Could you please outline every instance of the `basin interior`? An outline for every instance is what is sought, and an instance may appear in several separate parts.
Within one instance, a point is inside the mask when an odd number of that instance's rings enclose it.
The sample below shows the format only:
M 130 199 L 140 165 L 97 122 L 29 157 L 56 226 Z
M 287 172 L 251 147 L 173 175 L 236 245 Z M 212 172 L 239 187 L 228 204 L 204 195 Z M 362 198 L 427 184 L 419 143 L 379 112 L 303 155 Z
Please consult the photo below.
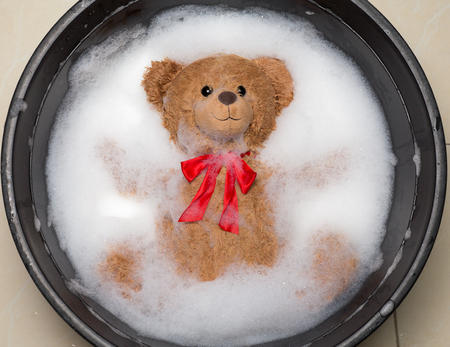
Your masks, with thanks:
M 439 158 L 443 137 L 438 117 L 430 117 L 429 102 L 423 95 L 423 87 L 401 50 L 392 40 L 392 35 L 375 20 L 377 12 L 361 1 L 361 6 L 350 1 L 296 1 L 282 0 L 274 2 L 229 0 L 219 2 L 238 8 L 257 6 L 295 14 L 312 22 L 323 35 L 356 61 L 371 84 L 384 110 L 391 135 L 393 150 L 397 158 L 392 205 L 387 224 L 387 232 L 382 245 L 383 265 L 367 279 L 361 289 L 348 304 L 313 329 L 282 341 L 273 342 L 266 345 L 301 345 L 313 342 L 312 346 L 331 346 L 346 340 L 349 345 L 357 342 L 377 327 L 404 298 L 418 273 L 411 275 L 411 267 L 420 255 L 422 266 L 428 254 L 423 248 L 430 248 L 435 235 L 428 236 L 432 224 L 432 232 L 437 233 L 436 218 L 440 220 L 438 204 L 442 208 L 443 196 L 436 203 L 437 178 L 446 166 Z M 156 0 L 152 1 L 94 3 L 84 8 L 81 3 L 75 6 L 65 22 L 59 22 L 46 39 L 49 44 L 39 46 L 41 59 L 36 66 L 26 67 L 32 74 L 30 79 L 22 78 L 21 82 L 26 88 L 23 98 L 28 107 L 16 118 L 12 157 L 13 190 L 20 224 L 30 251 L 43 275 L 53 291 L 51 295 L 40 288 L 56 309 L 73 327 L 92 342 L 100 345 L 108 341 L 117 346 L 128 346 L 134 342 L 154 346 L 167 346 L 171 344 L 138 336 L 134 331 L 91 299 L 69 290 L 68 281 L 76 277 L 73 267 L 59 247 L 55 232 L 47 219 L 48 198 L 46 185 L 45 168 L 49 137 L 58 108 L 68 89 L 68 70 L 87 48 L 101 42 L 114 32 L 139 23 L 147 26 L 153 17 L 160 12 L 181 4 L 208 4 L 208 1 L 172 1 Z M 420 151 L 420 175 L 417 169 L 415 154 Z M 67 318 L 67 311 L 73 312 L 77 318 Z M 401 286 L 405 287 L 400 296 L 395 294 Z M 62 299 L 64 305 L 57 304 L 56 298 Z

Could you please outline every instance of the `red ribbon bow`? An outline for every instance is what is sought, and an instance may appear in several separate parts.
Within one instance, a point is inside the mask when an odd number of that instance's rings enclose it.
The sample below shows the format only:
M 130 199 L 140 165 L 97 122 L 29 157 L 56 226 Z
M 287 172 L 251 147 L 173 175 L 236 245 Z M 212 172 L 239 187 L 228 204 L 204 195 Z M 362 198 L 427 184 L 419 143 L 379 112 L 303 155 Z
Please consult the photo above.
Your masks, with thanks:
M 181 168 L 186 179 L 190 182 L 196 177 L 205 169 L 208 169 L 202 183 L 191 203 L 181 216 L 178 222 L 191 222 L 198 221 L 202 219 L 215 188 L 216 183 L 216 179 L 222 167 L 226 166 L 227 170 L 225 182 L 223 210 L 219 223 L 220 228 L 224 230 L 235 234 L 239 234 L 239 223 L 238 202 L 235 187 L 235 181 L 237 180 L 243 194 L 246 194 L 249 190 L 256 177 L 256 173 L 251 169 L 245 161 L 240 158 L 250 154 L 250 152 L 239 155 L 232 152 L 225 154 L 215 154 L 205 155 L 181 162 Z

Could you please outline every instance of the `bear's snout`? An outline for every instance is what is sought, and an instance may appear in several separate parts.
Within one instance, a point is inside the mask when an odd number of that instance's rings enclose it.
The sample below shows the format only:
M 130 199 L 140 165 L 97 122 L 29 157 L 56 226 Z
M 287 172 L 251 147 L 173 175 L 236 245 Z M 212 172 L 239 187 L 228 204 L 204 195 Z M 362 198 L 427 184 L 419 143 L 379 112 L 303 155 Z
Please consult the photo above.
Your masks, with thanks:
M 237 101 L 237 97 L 235 93 L 229 91 L 225 91 L 221 93 L 220 93 L 218 97 L 218 100 L 223 104 L 227 106 L 232 104 Z

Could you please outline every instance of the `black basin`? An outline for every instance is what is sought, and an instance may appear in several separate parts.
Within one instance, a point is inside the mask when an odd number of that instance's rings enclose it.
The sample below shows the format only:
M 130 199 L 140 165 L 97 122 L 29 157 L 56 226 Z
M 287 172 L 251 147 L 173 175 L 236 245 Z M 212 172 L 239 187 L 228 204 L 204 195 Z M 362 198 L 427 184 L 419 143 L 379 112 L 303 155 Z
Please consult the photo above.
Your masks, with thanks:
M 157 0 L 139 1 L 117 0 L 91 3 L 79 2 L 59 21 L 42 42 L 28 63 L 16 89 L 6 122 L 2 152 L 2 184 L 7 216 L 16 245 L 30 274 L 43 294 L 55 309 L 72 327 L 93 344 L 100 346 L 173 346 L 168 343 L 138 336 L 134 331 L 89 298 L 70 291 L 67 284 L 75 275 L 72 266 L 58 245 L 54 230 L 47 225 L 47 209 L 48 201 L 45 177 L 45 165 L 49 136 L 58 107 L 68 88 L 67 73 L 70 67 L 87 48 L 102 41 L 113 32 L 138 23 L 148 24 L 152 17 L 161 11 L 183 4 L 211 4 L 224 3 L 237 8 L 255 6 L 297 14 L 310 20 L 326 37 L 354 59 L 366 75 L 379 99 L 387 117 L 394 152 L 398 159 L 395 174 L 393 202 L 387 223 L 387 233 L 382 245 L 384 260 L 382 267 L 368 278 L 361 289 L 349 303 L 315 328 L 288 339 L 264 344 L 268 346 L 300 346 L 311 343 L 310 346 L 354 346 L 365 338 L 387 319 L 408 293 L 424 266 L 436 237 L 444 205 L 446 179 L 446 157 L 444 136 L 437 105 L 425 76 L 414 56 L 397 32 L 370 4 L 362 0 L 315 0 L 276 0 L 272 1 L 216 0 Z M 414 159 L 417 147 L 420 151 L 421 168 L 419 176 Z M 307 15 L 312 10 L 315 16 Z

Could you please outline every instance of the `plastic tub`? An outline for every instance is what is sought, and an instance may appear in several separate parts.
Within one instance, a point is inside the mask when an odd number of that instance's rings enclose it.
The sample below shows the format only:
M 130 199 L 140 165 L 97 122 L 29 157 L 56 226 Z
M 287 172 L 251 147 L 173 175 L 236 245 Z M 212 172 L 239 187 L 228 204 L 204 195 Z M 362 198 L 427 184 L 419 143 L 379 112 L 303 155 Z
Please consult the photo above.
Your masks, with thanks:
M 72 327 L 93 344 L 100 346 L 170 346 L 168 343 L 141 337 L 95 302 L 68 289 L 66 282 L 75 276 L 73 268 L 59 246 L 53 229 L 47 225 L 47 208 L 48 200 L 45 179 L 45 163 L 49 136 L 57 109 L 68 88 L 67 73 L 72 64 L 87 47 L 100 42 L 116 30 L 138 23 L 147 24 L 153 16 L 163 10 L 186 3 L 205 4 L 225 3 L 236 8 L 255 6 L 293 13 L 310 20 L 326 37 L 354 59 L 367 76 L 384 109 L 391 134 L 394 152 L 398 159 L 394 186 L 393 201 L 387 224 L 387 233 L 382 245 L 384 260 L 382 267 L 368 278 L 356 296 L 345 306 L 315 328 L 290 338 L 265 344 L 269 346 L 289 345 L 294 346 L 354 346 L 365 338 L 387 319 L 408 293 L 426 262 L 436 236 L 443 210 L 446 180 L 446 159 L 444 135 L 437 106 L 425 75 L 409 48 L 392 26 L 366 1 L 301 0 L 297 1 L 281 0 L 271 2 L 234 0 L 208 1 L 153 0 L 137 1 L 79 2 L 56 24 L 38 47 L 24 71 L 13 97 L 5 127 L 2 154 L 2 185 L 7 216 L 13 236 L 20 254 L 30 274 L 40 290 L 53 307 Z M 420 151 L 421 167 L 419 176 L 414 157 L 417 147 Z

